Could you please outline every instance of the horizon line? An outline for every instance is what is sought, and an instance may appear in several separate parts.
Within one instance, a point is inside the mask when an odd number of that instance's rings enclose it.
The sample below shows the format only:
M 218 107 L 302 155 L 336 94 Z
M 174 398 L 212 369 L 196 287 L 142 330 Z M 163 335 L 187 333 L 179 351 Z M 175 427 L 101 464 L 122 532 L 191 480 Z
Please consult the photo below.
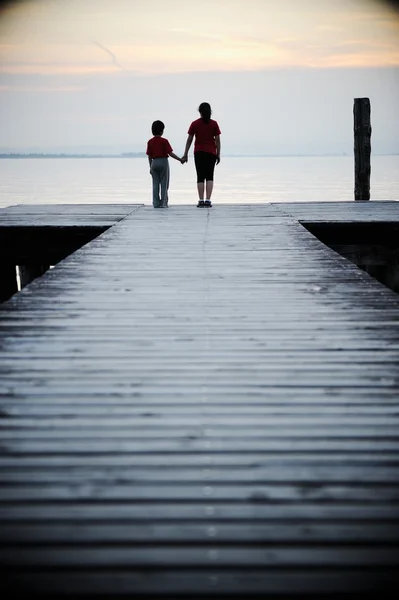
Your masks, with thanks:
M 66 153 L 62 152 L 58 153 L 54 152 L 0 152 L 0 158 L 89 158 L 145 158 L 146 154 L 143 152 L 105 153 L 96 154 L 94 153 Z M 222 156 L 226 158 L 237 158 L 246 157 L 250 158 L 261 157 L 277 157 L 281 158 L 288 157 L 352 157 L 353 153 L 341 152 L 324 153 L 320 152 L 312 153 L 282 153 L 272 154 L 268 153 L 244 154 L 229 153 Z M 394 152 L 375 152 L 371 155 L 378 156 L 395 156 L 399 155 L 399 151 Z

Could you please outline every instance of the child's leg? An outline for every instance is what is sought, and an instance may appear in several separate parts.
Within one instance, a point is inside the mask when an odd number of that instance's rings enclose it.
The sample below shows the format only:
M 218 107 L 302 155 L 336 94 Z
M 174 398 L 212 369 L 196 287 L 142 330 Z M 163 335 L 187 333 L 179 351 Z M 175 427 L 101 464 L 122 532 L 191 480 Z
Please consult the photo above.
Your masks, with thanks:
M 209 200 L 211 199 L 213 188 L 213 180 L 207 180 L 206 183 L 206 199 Z
M 154 208 L 160 207 L 160 199 L 159 195 L 160 181 L 160 176 L 159 167 L 157 163 L 158 159 L 154 159 L 152 163 L 151 171 L 152 179 L 152 201 Z
M 169 162 L 167 158 L 161 160 L 165 161 L 164 167 L 160 177 L 161 195 L 161 207 L 168 207 L 168 190 L 169 186 L 170 174 Z

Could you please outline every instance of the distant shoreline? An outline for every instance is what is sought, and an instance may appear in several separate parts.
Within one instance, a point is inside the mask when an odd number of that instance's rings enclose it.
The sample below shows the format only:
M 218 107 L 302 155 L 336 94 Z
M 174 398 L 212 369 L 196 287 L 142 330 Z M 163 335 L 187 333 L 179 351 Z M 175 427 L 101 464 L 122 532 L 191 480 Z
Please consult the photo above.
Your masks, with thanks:
M 0 153 L 0 159 L 58 159 L 81 158 L 145 158 L 146 156 L 145 152 L 133 153 L 109 154 L 93 154 L 41 153 Z M 337 154 L 252 154 L 226 154 L 223 156 L 230 158 L 258 158 L 262 157 L 277 158 L 284 158 L 293 157 L 297 158 L 304 157 L 347 157 L 345 158 L 352 157 L 352 154 L 345 153 Z M 398 156 L 399 153 L 374 153 L 373 156 Z
M 0 153 L 0 158 L 142 158 L 147 155 L 144 153 L 135 153 L 131 153 L 111 154 L 83 154 L 73 153 L 69 154 L 65 153 Z

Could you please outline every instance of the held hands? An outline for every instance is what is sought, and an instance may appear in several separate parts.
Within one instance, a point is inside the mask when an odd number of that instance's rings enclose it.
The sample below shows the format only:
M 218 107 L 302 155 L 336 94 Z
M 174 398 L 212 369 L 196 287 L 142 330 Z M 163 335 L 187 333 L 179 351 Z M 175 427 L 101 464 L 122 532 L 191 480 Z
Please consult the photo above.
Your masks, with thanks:
M 180 159 L 181 164 L 184 164 L 188 162 L 188 157 L 187 155 L 183 155 Z M 217 155 L 216 158 L 216 164 L 217 166 L 220 162 L 220 155 Z

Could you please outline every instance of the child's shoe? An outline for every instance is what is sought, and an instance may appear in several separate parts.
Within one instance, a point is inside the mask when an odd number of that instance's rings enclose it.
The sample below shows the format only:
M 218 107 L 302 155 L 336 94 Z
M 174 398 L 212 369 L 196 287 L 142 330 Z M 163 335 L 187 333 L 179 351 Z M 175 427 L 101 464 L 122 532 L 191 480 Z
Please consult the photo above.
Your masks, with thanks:
M 205 205 L 204 201 L 203 200 L 199 200 L 197 206 L 198 207 L 204 207 Z
M 210 200 L 205 200 L 204 205 L 206 207 L 212 207 L 212 204 Z

